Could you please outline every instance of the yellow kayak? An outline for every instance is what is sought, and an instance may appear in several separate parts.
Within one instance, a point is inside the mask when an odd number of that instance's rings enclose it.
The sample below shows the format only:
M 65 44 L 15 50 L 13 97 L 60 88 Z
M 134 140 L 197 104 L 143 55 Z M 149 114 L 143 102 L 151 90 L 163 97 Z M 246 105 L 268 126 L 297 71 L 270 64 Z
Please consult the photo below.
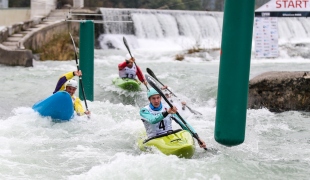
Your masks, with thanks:
M 144 140 L 144 138 L 140 138 L 138 141 L 138 145 L 141 151 L 147 151 L 151 147 L 155 147 L 159 150 L 164 154 L 169 155 L 175 155 L 182 158 L 190 158 L 194 155 L 195 151 L 195 144 L 194 140 L 192 136 L 187 130 L 183 130 L 179 129 L 179 130 L 172 131 L 167 133 L 163 135 L 156 136 L 152 138 Z

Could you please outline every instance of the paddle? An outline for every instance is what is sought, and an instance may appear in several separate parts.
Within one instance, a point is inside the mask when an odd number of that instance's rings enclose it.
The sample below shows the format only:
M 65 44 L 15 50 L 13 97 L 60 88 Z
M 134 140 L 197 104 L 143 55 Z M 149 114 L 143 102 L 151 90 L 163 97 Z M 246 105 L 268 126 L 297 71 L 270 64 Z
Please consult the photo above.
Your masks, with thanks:
M 146 69 L 149 74 L 155 79 L 163 86 L 166 86 L 164 84 L 159 81 L 151 69 L 148 68 Z M 194 110 L 187 105 L 185 105 L 189 110 L 191 113 L 196 114 L 203 115 L 201 113 L 195 110 Z M 177 97 L 171 90 L 167 88 L 167 89 L 173 96 Z
M 80 83 L 83 95 L 83 97 L 85 105 L 87 111 L 89 111 L 88 108 L 87 104 L 86 97 L 82 81 L 82 76 L 79 76 L 79 83 Z M 77 51 L 75 43 L 73 38 L 70 32 L 69 32 L 74 48 L 75 53 L 75 57 L 77 69 L 79 71 L 80 69 L 78 61 Z M 90 118 L 88 114 L 87 116 L 89 118 Z
M 126 47 L 131 57 L 132 59 L 133 57 L 130 50 L 128 45 L 127 42 L 126 38 L 124 36 L 123 39 L 124 44 Z M 145 84 L 144 85 L 146 86 L 147 90 L 149 90 L 148 86 Z M 135 65 L 138 69 L 138 67 L 135 61 L 134 62 Z M 141 76 L 142 77 L 143 77 L 142 73 Z M 138 71 L 139 73 L 141 72 L 139 71 Z
M 151 76 L 145 75 L 147 82 L 161 95 L 171 108 L 174 106 L 170 103 L 170 102 L 165 96 L 161 90 L 157 87 L 155 82 L 152 78 Z M 176 113 L 179 118 L 191 133 L 192 134 L 193 134 L 193 137 L 197 140 L 199 144 L 203 144 L 199 138 L 198 134 L 197 133 L 193 133 L 190 128 L 188 126 L 186 122 L 177 111 Z M 203 148 L 206 150 L 207 150 L 207 148 Z

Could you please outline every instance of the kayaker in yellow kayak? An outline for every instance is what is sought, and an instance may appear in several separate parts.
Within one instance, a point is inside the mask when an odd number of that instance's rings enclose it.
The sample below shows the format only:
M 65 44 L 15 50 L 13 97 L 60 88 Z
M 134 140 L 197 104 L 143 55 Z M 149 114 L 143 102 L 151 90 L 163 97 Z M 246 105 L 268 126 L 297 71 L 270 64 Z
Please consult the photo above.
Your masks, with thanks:
M 63 74 L 59 79 L 56 86 L 54 91 L 53 94 L 59 91 L 67 91 L 70 95 L 71 96 L 74 108 L 74 109 L 79 116 L 82 115 L 87 114 L 85 115 L 90 115 L 91 112 L 89 111 L 85 111 L 81 103 L 81 100 L 77 97 L 74 95 L 76 90 L 78 86 L 78 82 L 73 79 L 74 76 L 81 76 L 82 74 L 81 70 L 77 71 L 73 71 Z
M 181 127 L 185 130 L 189 130 L 189 132 L 196 133 L 194 129 L 187 123 L 186 123 L 190 130 L 188 129 L 187 128 L 185 124 L 174 114 L 177 112 L 177 108 L 174 105 L 171 109 L 168 105 L 161 103 L 161 97 L 159 93 L 153 88 L 150 88 L 148 92 L 147 91 L 147 96 L 150 102 L 151 103 L 140 110 L 140 114 L 146 130 L 148 138 L 152 138 L 152 137 L 164 134 L 170 131 L 172 131 L 172 122 L 171 117 L 173 117 Z M 201 148 L 206 148 L 206 143 L 199 138 L 201 142 L 201 144 L 199 144 Z
M 119 64 L 118 65 L 119 73 L 119 77 L 124 78 L 136 79 L 136 75 L 140 81 L 144 84 L 147 85 L 147 81 L 146 81 L 140 68 L 134 64 L 135 60 L 135 58 L 130 56 L 130 54 L 127 54 L 125 60 L 126 61 Z

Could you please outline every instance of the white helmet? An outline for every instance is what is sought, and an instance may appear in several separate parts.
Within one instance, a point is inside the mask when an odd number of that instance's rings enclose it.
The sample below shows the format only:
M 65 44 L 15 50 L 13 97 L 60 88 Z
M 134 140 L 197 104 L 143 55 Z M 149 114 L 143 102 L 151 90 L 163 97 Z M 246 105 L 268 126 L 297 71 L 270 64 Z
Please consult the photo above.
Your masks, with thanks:
M 131 55 L 128 53 L 127 55 L 126 53 L 125 60 L 130 60 L 131 59 Z M 134 57 L 133 53 L 132 56 L 133 57 Z
M 69 86 L 76 88 L 78 87 L 77 81 L 73 79 L 71 79 L 67 81 L 65 85 L 65 89 L 68 85 Z

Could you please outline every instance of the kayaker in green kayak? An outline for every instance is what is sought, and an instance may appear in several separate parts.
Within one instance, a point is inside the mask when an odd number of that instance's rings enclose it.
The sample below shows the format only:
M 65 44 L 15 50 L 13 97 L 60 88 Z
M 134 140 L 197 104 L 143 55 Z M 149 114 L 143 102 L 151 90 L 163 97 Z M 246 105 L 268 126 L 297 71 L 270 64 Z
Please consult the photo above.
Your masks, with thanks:
M 147 81 L 146 81 L 140 68 L 134 64 L 135 60 L 135 58 L 130 56 L 130 54 L 127 54 L 125 60 L 126 61 L 119 64 L 118 65 L 119 73 L 119 77 L 124 78 L 136 79 L 136 75 L 140 81 L 144 84 L 147 85 Z
M 82 115 L 87 114 L 85 115 L 90 115 L 91 112 L 89 111 L 85 111 L 81 103 L 81 100 L 77 97 L 74 95 L 76 90 L 78 86 L 78 82 L 73 79 L 74 76 L 81 76 L 82 74 L 81 70 L 77 71 L 73 71 L 63 74 L 59 79 L 56 86 L 54 91 L 53 94 L 59 91 L 67 91 L 70 95 L 71 96 L 74 108 L 74 109 L 79 116 Z
M 172 130 L 172 122 L 171 118 L 174 118 L 179 125 L 185 130 L 188 130 L 186 126 L 184 124 L 175 114 L 177 111 L 177 109 L 174 105 L 171 109 L 168 105 L 161 103 L 161 97 L 159 93 L 153 88 L 150 88 L 148 92 L 147 91 L 147 96 L 150 102 L 151 103 L 140 110 L 140 114 L 145 127 L 148 138 L 150 138 L 167 133 Z M 206 148 L 206 143 L 199 138 L 199 140 L 203 143 L 199 144 L 201 148 Z M 196 133 L 194 129 L 187 123 L 186 123 L 189 128 L 190 128 L 189 132 Z

